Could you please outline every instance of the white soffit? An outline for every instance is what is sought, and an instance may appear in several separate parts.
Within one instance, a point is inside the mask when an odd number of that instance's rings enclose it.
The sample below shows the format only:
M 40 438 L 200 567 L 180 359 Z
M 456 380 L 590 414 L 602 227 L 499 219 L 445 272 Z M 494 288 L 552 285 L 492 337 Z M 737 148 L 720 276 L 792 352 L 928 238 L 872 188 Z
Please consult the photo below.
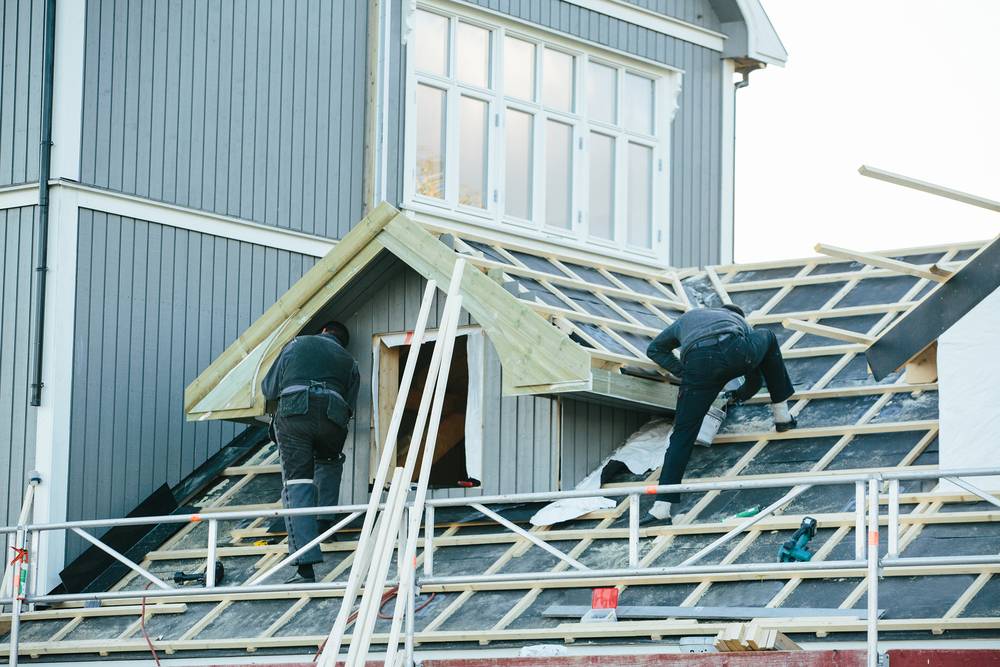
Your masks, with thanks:
M 788 54 L 777 33 L 759 0 L 736 0 L 747 28 L 747 57 L 773 65 L 782 66 L 787 62 Z

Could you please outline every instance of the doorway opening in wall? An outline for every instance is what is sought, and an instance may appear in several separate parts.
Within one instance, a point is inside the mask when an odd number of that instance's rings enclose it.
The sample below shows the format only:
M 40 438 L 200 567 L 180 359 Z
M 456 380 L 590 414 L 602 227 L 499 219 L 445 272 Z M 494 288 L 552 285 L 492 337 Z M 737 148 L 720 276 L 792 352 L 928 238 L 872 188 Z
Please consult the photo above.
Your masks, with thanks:
M 482 477 L 482 424 L 483 334 L 478 328 L 461 328 L 456 338 L 437 437 L 433 444 L 434 450 L 429 482 L 431 488 L 470 488 L 480 486 Z M 431 332 L 417 351 L 411 343 L 409 334 L 389 334 L 376 338 L 374 348 L 374 365 L 376 377 L 372 384 L 375 404 L 373 433 L 375 440 L 372 450 L 372 470 L 376 469 L 394 407 L 398 398 L 404 369 L 411 354 L 418 354 L 413 380 L 404 404 L 404 410 L 393 456 L 394 465 L 403 466 L 415 437 L 414 430 L 436 340 L 436 332 Z M 414 481 L 418 478 L 426 440 L 426 427 L 414 474 Z

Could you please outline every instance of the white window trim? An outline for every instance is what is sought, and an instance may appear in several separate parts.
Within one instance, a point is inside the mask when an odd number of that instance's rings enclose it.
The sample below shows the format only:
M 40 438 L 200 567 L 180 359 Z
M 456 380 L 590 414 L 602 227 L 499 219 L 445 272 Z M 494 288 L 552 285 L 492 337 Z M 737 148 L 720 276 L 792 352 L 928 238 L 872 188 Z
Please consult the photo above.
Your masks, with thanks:
M 669 264 L 671 126 L 681 86 L 682 70 L 610 49 L 592 46 L 589 42 L 449 0 L 420 0 L 414 7 L 455 17 L 493 29 L 492 47 L 494 91 L 490 91 L 487 206 L 485 210 L 455 205 L 447 200 L 458 198 L 454 188 L 446 193 L 446 201 L 419 195 L 415 192 L 416 118 L 416 93 L 418 80 L 445 88 L 444 81 L 429 75 L 415 73 L 413 58 L 406 58 L 403 208 L 436 225 L 471 231 L 489 230 L 524 239 L 546 241 L 626 262 L 665 267 Z M 571 229 L 565 230 L 502 215 L 505 191 L 503 163 L 495 157 L 505 144 L 505 125 L 500 119 L 507 106 L 532 110 L 535 114 L 532 212 L 538 221 L 544 208 L 540 154 L 544 141 L 541 100 L 522 104 L 502 95 L 502 51 L 505 34 L 552 46 L 576 56 L 576 112 L 564 116 L 574 127 L 573 150 L 583 152 L 574 161 Z M 623 86 L 627 70 L 654 80 L 654 107 L 653 202 L 653 249 L 637 248 L 627 246 L 627 222 L 622 208 L 628 195 L 621 191 L 625 183 L 626 151 L 630 135 L 617 128 L 613 131 L 625 138 L 616 141 L 616 242 L 590 238 L 586 200 L 588 136 L 591 129 L 608 129 L 586 118 L 586 92 L 582 89 L 580 73 L 591 59 L 619 70 L 619 86 Z M 450 186 L 457 179 L 458 167 L 457 123 L 452 114 L 446 122 L 446 180 Z M 457 93 L 449 96 L 448 113 L 456 114 L 459 95 L 470 90 L 465 84 L 448 83 Z M 536 50 L 536 88 L 541 86 L 538 75 L 542 49 Z M 449 59 L 453 64 L 455 48 L 449 48 Z M 450 34 L 456 21 L 449 21 Z M 550 111 L 544 116 L 561 115 Z

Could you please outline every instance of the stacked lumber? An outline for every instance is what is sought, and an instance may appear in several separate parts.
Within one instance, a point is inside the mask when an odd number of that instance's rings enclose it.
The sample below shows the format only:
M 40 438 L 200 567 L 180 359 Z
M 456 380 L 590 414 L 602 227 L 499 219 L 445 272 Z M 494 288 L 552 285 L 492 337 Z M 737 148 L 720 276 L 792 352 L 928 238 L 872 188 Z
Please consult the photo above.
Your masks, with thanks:
M 777 629 L 760 626 L 756 620 L 748 623 L 735 623 L 727 624 L 723 630 L 718 633 L 714 645 L 719 652 L 767 651 L 782 651 L 801 650 L 801 647 Z

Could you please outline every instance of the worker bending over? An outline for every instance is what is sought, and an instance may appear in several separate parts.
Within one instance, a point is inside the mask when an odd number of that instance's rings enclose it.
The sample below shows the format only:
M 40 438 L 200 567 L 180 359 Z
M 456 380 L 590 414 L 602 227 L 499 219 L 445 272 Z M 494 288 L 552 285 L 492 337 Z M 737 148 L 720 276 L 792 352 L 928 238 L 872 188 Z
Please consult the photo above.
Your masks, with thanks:
M 300 336 L 289 342 L 263 380 L 262 391 L 268 401 L 277 401 L 277 408 L 272 422 L 281 461 L 283 484 L 282 499 L 285 508 L 337 505 L 345 456 L 343 452 L 349 422 L 355 411 L 360 379 L 357 363 L 346 348 L 349 342 L 349 332 L 343 324 L 331 321 L 324 325 L 321 334 Z M 331 525 L 330 519 L 319 520 L 313 515 L 285 516 L 290 552 L 294 553 Z M 313 565 L 324 560 L 317 544 L 296 559 L 297 573 L 285 583 L 315 582 Z
M 767 329 L 755 330 L 747 323 L 742 309 L 731 303 L 719 308 L 700 308 L 687 311 L 657 336 L 647 348 L 647 356 L 679 379 L 680 383 L 674 425 L 659 478 L 659 485 L 677 484 L 681 481 L 702 423 L 713 402 L 730 380 L 744 376 L 744 384 L 729 396 L 730 402 L 739 403 L 755 395 L 765 381 L 770 395 L 773 418 L 777 431 L 785 431 L 796 426 L 796 420 L 790 415 L 787 402 L 794 390 L 783 361 L 778 342 L 774 334 Z M 679 493 L 660 495 L 642 523 L 669 522 L 671 515 L 671 505 L 679 502 Z M 680 361 L 672 352 L 680 347 Z

